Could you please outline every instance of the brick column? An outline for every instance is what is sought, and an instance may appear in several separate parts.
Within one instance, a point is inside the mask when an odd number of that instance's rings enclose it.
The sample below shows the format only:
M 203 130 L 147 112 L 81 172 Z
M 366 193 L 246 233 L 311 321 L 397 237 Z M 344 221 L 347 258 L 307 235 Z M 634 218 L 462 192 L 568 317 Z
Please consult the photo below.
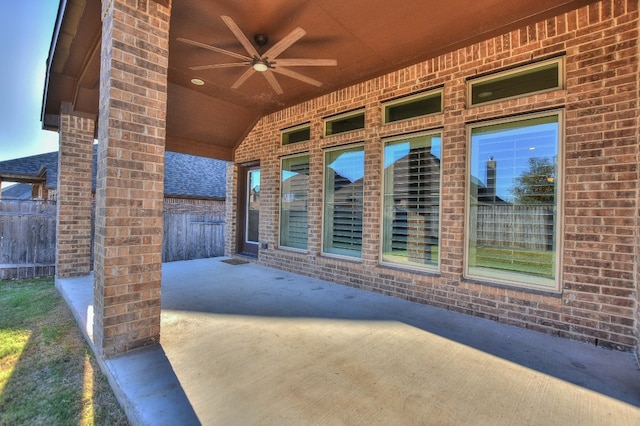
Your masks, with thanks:
M 94 342 L 104 358 L 111 357 L 158 341 L 160 333 L 161 279 L 164 157 L 170 0 L 161 1 L 145 0 L 103 0 L 98 163 L 96 201 L 96 221 L 94 307 Z
M 56 251 L 56 276 L 60 278 L 88 275 L 91 267 L 91 238 L 92 166 L 95 118 L 81 115 L 74 115 L 71 104 L 62 104 L 59 131 L 58 177 L 57 186 L 57 228 Z
M 225 214 L 225 248 L 224 250 L 225 256 L 230 257 L 237 253 L 238 249 L 237 244 L 237 224 L 238 220 L 237 215 L 238 195 L 237 191 L 239 167 L 237 164 L 229 162 L 227 166 L 226 171 L 226 191 Z

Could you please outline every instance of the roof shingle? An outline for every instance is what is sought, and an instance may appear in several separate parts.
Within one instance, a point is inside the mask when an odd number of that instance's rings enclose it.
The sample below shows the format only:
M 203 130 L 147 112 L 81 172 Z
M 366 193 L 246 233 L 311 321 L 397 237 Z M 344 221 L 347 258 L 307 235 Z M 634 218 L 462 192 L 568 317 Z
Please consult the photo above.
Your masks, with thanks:
M 165 196 L 181 198 L 224 199 L 226 194 L 226 161 L 167 151 L 165 155 L 165 167 L 164 190 Z M 46 182 L 46 187 L 50 190 L 57 188 L 58 152 L 47 153 L 15 159 L 0 162 L 0 177 L 19 176 L 23 179 L 33 178 L 34 180 L 44 175 Z M 95 192 L 97 161 L 97 145 L 94 145 L 93 170 L 92 188 Z

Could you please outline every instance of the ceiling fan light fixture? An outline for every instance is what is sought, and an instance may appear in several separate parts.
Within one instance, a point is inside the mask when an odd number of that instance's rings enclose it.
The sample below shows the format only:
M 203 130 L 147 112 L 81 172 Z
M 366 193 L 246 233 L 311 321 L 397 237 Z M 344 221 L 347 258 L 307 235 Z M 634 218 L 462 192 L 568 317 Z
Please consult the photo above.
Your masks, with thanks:
M 254 70 L 259 72 L 263 72 L 267 71 L 269 67 L 268 66 L 264 61 L 255 61 L 253 65 L 252 66 Z
M 301 27 L 296 28 L 264 52 L 260 53 L 238 26 L 231 17 L 222 15 L 221 18 L 242 46 L 248 55 L 238 53 L 196 41 L 178 37 L 177 40 L 184 43 L 226 55 L 242 61 L 240 62 L 221 63 L 188 67 L 193 71 L 238 67 L 250 67 L 232 84 L 231 89 L 235 89 L 239 87 L 256 72 L 261 73 L 277 94 L 282 94 L 283 91 L 276 78 L 275 74 L 281 74 L 317 87 L 322 86 L 321 82 L 289 69 L 286 67 L 313 66 L 336 66 L 338 62 L 334 59 L 310 59 L 300 58 L 278 59 L 281 54 L 307 33 Z M 263 34 L 255 34 L 254 39 L 255 45 L 260 49 L 268 44 L 268 37 Z M 192 80 L 192 84 L 199 85 L 204 84 L 204 81 Z

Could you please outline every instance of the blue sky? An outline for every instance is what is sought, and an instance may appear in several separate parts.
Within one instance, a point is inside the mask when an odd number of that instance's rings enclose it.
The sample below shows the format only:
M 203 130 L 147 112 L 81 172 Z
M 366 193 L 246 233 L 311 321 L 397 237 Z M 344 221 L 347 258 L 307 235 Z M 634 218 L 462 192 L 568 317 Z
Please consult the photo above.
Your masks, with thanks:
M 58 137 L 56 132 L 42 130 L 40 115 L 47 58 L 60 0 L 0 0 L 0 52 L 3 62 L 0 68 L 0 161 L 58 150 Z

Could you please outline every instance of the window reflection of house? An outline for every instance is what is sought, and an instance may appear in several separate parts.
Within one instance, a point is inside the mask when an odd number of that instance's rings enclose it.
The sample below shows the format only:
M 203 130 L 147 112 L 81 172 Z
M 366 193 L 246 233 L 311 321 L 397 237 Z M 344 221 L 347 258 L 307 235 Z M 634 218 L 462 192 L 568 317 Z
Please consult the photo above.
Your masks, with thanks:
M 389 163 L 385 169 L 385 215 L 383 257 L 385 261 L 437 266 L 438 261 L 440 178 L 441 172 L 438 146 L 432 146 L 432 137 L 422 137 L 387 145 L 386 154 L 388 158 L 385 163 Z M 393 160 L 400 155 L 404 156 Z

